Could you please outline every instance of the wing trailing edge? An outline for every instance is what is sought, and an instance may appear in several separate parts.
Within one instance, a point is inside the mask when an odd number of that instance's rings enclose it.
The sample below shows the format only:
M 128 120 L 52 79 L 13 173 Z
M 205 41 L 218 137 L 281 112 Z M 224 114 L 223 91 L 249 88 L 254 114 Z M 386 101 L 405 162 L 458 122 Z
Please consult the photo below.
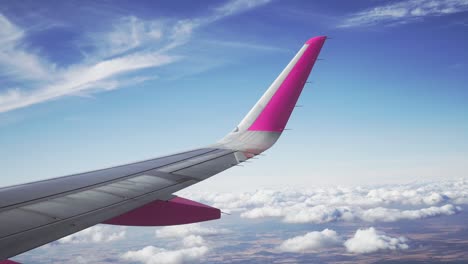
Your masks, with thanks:
M 147 204 L 141 207 L 104 222 L 104 224 L 134 226 L 160 226 L 177 225 L 193 223 L 218 219 L 221 217 L 221 212 L 219 209 L 180 197 L 176 197 L 166 201 L 158 200 Z

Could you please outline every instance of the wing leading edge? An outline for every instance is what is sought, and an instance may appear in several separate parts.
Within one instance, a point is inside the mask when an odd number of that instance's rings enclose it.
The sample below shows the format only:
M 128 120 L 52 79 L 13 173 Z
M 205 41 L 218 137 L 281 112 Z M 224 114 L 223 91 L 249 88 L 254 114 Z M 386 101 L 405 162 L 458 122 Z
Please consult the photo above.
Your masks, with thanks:
M 271 147 L 278 139 L 283 131 L 304 86 L 326 38 L 322 36 L 308 40 L 234 131 L 216 143 L 207 147 L 149 160 L 106 169 L 14 186 L 0 189 L 0 260 L 5 259 L 100 223 L 124 225 L 171 225 L 218 219 L 220 210 L 172 195 L 173 193 L 205 179 L 256 156 Z

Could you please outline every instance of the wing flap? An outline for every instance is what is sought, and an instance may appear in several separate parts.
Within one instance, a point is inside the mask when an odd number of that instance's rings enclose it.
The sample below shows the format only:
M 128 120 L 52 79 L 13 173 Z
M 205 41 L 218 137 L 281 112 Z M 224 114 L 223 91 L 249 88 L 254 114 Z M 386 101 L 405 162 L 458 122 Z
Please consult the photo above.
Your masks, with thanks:
M 111 219 L 104 222 L 106 224 L 133 226 L 161 226 L 187 224 L 218 219 L 221 217 L 221 210 L 193 201 L 180 197 L 176 197 L 166 201 L 160 201 L 160 200 L 149 203 L 141 207 Z

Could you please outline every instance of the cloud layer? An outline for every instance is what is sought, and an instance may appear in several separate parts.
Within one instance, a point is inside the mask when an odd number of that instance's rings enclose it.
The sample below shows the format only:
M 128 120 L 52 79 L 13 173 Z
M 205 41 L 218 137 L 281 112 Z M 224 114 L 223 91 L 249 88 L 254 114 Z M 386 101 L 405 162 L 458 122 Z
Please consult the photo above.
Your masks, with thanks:
M 192 199 L 201 200 L 225 211 L 239 212 L 241 217 L 249 219 L 254 219 L 270 217 L 280 218 L 285 223 L 310 223 L 319 224 L 340 221 L 391 222 L 403 220 L 414 220 L 432 217 L 452 215 L 463 210 L 459 205 L 468 204 L 468 184 L 465 179 L 455 181 L 416 183 L 403 185 L 372 187 L 367 186 L 349 187 L 337 187 L 306 189 L 260 190 L 255 192 L 233 193 L 213 193 L 207 192 L 182 194 Z

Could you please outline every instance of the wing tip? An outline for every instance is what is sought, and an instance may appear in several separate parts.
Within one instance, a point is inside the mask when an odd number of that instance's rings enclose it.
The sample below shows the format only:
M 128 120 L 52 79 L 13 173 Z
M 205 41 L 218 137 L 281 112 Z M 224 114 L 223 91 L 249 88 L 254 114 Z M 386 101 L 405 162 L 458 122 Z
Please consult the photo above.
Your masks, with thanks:
M 327 38 L 327 36 L 318 36 L 311 38 L 304 43 L 306 44 L 310 44 L 308 45 L 319 43 L 323 43 Z

